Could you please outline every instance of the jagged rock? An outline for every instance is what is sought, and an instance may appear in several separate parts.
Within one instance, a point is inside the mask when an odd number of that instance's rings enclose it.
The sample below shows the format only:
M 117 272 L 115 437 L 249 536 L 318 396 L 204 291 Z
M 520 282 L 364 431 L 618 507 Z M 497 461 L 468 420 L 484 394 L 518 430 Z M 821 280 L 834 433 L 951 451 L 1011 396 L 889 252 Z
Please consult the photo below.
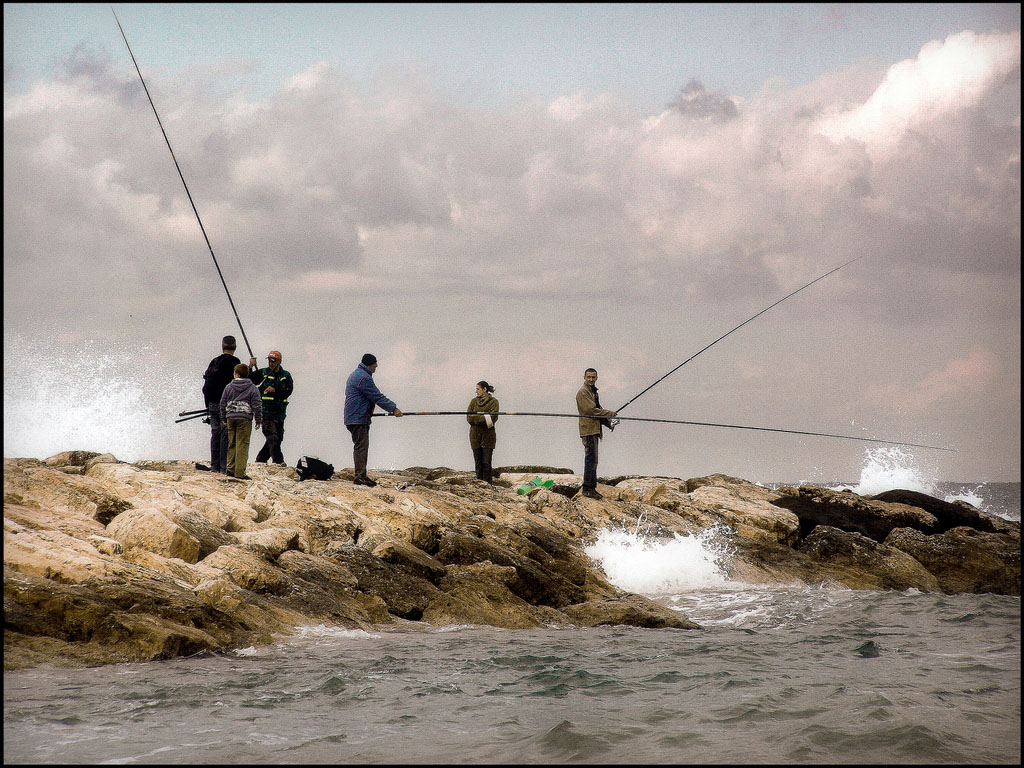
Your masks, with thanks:
M 244 548 L 271 560 L 278 558 L 283 552 L 300 548 L 300 532 L 293 529 L 275 527 L 246 532 L 237 532 L 232 538 Z
M 1017 595 L 1021 593 L 1020 562 L 1021 553 L 1019 536 L 980 531 L 967 527 L 956 527 L 939 534 L 927 535 L 911 528 L 898 528 L 891 531 L 884 543 L 909 554 L 936 576 L 941 590 L 948 593 L 967 592 L 975 593 L 990 592 L 1000 594 Z
M 571 497 L 577 493 L 582 486 L 582 475 L 558 472 L 539 473 L 524 472 L 520 473 L 512 472 L 501 472 L 500 479 L 509 483 L 511 487 L 516 488 L 523 486 L 536 479 L 542 482 L 552 481 L 553 485 L 550 490 L 555 493 Z
M 85 463 L 85 469 L 87 473 L 90 470 L 98 464 L 111 463 L 119 463 L 115 456 L 109 453 L 103 453 L 89 458 Z
M 519 474 L 524 473 L 547 475 L 553 474 L 570 475 L 574 473 L 574 470 L 566 468 L 558 468 L 540 465 L 512 465 L 503 467 L 497 467 L 493 469 L 494 476 L 497 476 L 509 473 Z
M 289 581 L 285 573 L 278 567 L 266 559 L 240 546 L 231 545 L 220 548 L 203 560 L 204 568 L 219 570 L 236 585 L 252 592 L 285 595 L 289 590 Z
M 76 451 L 67 451 L 59 453 L 44 460 L 45 465 L 52 467 L 79 466 L 84 466 L 88 460 L 100 455 L 98 452 L 74 450 Z
M 172 509 L 169 514 L 170 519 L 190 534 L 199 544 L 198 559 L 203 559 L 220 547 L 238 544 L 238 538 L 234 535 L 225 531 L 214 524 L 203 515 L 195 510 L 179 506 Z
M 685 521 L 688 532 L 695 532 L 716 526 L 725 526 L 742 537 L 779 542 L 792 546 L 799 540 L 800 522 L 796 515 L 775 505 L 780 493 L 738 478 L 718 474 L 684 481 L 665 478 L 626 478 L 619 483 L 620 499 L 630 490 L 641 505 L 658 507 Z
M 575 622 L 583 626 L 618 625 L 626 625 L 653 628 L 700 629 L 698 625 L 685 618 L 683 615 L 639 595 L 627 595 L 621 597 L 593 600 L 576 605 L 567 606 L 564 610 Z
M 806 485 L 795 489 L 785 487 L 778 489 L 780 495 L 772 503 L 794 513 L 800 520 L 801 537 L 806 537 L 818 524 L 860 533 L 878 542 L 883 541 L 890 531 L 899 527 L 912 527 L 927 533 L 937 532 L 940 523 L 935 516 L 918 507 L 904 504 L 875 501 L 860 496 L 850 491 L 835 491 Z
M 924 592 L 941 591 L 938 580 L 913 557 L 894 547 L 881 544 L 861 534 L 819 524 L 799 546 L 800 552 L 836 571 L 832 577 L 853 588 L 899 590 L 914 588 Z
M 319 623 L 368 629 L 417 622 L 525 627 L 614 624 L 660 627 L 693 627 L 684 616 L 655 602 L 617 590 L 583 550 L 604 528 L 660 537 L 718 531 L 727 548 L 726 569 L 733 579 L 759 583 L 837 584 L 862 589 L 997 589 L 1020 592 L 1019 524 L 1002 521 L 1003 533 L 967 534 L 956 528 L 922 543 L 918 536 L 894 535 L 890 541 L 915 550 L 924 566 L 902 549 L 824 526 L 800 532 L 813 521 L 794 522 L 795 513 L 774 502 L 788 498 L 813 503 L 803 489 L 769 490 L 723 474 L 691 479 L 628 477 L 599 483 L 602 501 L 578 496 L 579 476 L 549 467 L 524 467 L 518 479 L 551 476 L 557 488 L 520 495 L 508 480 L 488 487 L 467 473 L 443 468 L 374 472 L 381 485 L 368 489 L 345 481 L 299 482 L 294 469 L 250 464 L 253 481 L 242 483 L 180 461 L 118 462 L 112 455 L 66 453 L 61 459 L 4 459 L 5 668 L 47 662 L 89 664 L 150 659 L 264 643 L 300 624 Z M 879 531 L 906 520 L 927 528 L 937 518 L 918 507 L 846 495 L 840 503 L 831 495 L 822 503 L 877 517 Z M 948 561 L 955 559 L 964 567 L 954 575 Z M 62 471 L 71 466 L 86 468 L 83 475 Z
M 120 542 L 103 536 L 95 535 L 89 535 L 86 540 L 94 546 L 99 552 L 109 555 L 121 555 L 123 552 L 123 548 Z
M 568 623 L 566 615 L 546 606 L 533 605 L 512 592 L 509 586 L 519 578 L 515 567 L 495 565 L 486 560 L 468 565 L 448 567 L 446 575 L 439 582 L 440 594 L 433 599 L 424 612 L 422 619 L 434 625 L 452 624 L 467 625 L 482 624 L 507 628 L 527 628 Z
M 189 563 L 198 562 L 201 549 L 201 543 L 184 528 L 157 511 L 131 509 L 120 514 L 111 521 L 106 528 L 108 536 L 120 542 L 125 548 L 138 547 L 168 557 L 177 558 Z
M 410 544 L 398 541 L 388 540 L 375 547 L 371 553 L 386 563 L 400 564 L 405 565 L 414 574 L 435 584 L 447 573 L 447 568 L 428 554 Z
M 1011 523 L 997 516 L 986 513 L 961 500 L 949 502 L 916 491 L 897 489 L 875 495 L 869 498 L 879 501 L 894 503 L 917 507 L 934 516 L 938 522 L 938 533 L 957 527 L 969 527 L 983 532 L 1004 533 L 1011 533 L 1015 530 Z

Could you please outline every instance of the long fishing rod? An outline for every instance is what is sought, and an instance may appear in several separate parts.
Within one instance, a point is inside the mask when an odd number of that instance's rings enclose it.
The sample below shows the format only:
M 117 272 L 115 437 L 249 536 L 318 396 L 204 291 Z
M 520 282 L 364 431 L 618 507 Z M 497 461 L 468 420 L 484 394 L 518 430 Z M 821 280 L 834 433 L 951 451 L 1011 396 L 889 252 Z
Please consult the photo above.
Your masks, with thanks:
M 620 413 L 625 408 L 670 375 L 691 361 L 699 355 L 745 325 L 799 292 L 848 265 L 864 257 L 863 254 L 843 264 L 818 277 L 768 306 L 719 337 L 668 372 L 617 409 L 616 413 Z
M 246 335 L 215 254 L 191 194 L 158 113 L 122 27 L 112 7 L 111 9 L 116 21 L 146 94 L 182 182 L 191 205 L 198 222 L 234 314 L 249 352 L 250 358 L 255 357 Z
M 675 424 L 772 432 L 869 442 L 931 449 L 956 453 L 955 449 L 872 437 L 862 437 L 819 432 L 719 423 L 673 419 L 630 417 L 615 417 L 623 421 L 650 422 L 656 423 Z M 489 415 L 576 418 L 580 418 L 579 414 L 569 414 L 538 412 L 499 412 Z M 403 411 L 401 416 L 430 416 L 467 415 L 467 411 L 429 411 L 409 412 Z M 374 417 L 393 415 L 379 412 L 370 415 Z

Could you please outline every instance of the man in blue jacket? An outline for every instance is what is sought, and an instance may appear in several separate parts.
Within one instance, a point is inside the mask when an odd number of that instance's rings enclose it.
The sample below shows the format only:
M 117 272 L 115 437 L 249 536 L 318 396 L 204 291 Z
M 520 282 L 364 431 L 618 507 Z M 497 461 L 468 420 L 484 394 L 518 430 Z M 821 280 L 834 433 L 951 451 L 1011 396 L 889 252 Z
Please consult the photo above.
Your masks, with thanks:
M 355 484 L 371 487 L 376 486 L 376 482 L 368 477 L 366 469 L 369 443 L 369 431 L 372 413 L 375 405 L 379 405 L 387 412 L 399 417 L 403 414 L 395 403 L 382 394 L 376 386 L 372 377 L 378 365 L 375 355 L 368 353 L 363 355 L 361 362 L 347 379 L 344 413 L 344 422 L 353 439 Z

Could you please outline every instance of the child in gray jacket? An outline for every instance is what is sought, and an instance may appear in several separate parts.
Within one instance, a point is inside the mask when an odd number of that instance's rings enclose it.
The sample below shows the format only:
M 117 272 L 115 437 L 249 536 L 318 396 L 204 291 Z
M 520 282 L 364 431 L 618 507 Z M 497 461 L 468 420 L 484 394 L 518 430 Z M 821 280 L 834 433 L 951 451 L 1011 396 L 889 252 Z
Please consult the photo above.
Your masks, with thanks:
M 220 401 L 221 419 L 226 423 L 228 432 L 228 450 L 225 474 L 244 480 L 252 479 L 246 474 L 250 441 L 254 419 L 257 431 L 262 425 L 262 399 L 258 389 L 249 378 L 250 368 L 241 362 L 234 369 L 234 378 L 225 388 Z

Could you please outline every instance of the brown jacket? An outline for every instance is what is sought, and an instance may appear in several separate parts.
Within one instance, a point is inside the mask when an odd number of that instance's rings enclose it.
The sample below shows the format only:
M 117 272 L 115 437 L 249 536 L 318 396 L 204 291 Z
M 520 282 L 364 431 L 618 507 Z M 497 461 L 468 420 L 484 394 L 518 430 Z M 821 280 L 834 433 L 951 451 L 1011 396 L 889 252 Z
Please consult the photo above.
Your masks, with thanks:
M 470 424 L 470 441 L 472 447 L 494 448 L 496 444 L 496 430 L 492 427 L 488 428 L 483 414 L 491 414 L 492 424 L 497 421 L 499 408 L 498 400 L 489 394 L 482 397 L 475 397 L 470 403 L 467 409 L 467 420 Z
M 597 400 L 595 390 L 585 383 L 577 392 L 576 400 L 579 417 L 579 433 L 581 437 L 592 435 L 602 436 L 601 418 L 610 418 L 615 415 L 613 411 L 597 407 Z

